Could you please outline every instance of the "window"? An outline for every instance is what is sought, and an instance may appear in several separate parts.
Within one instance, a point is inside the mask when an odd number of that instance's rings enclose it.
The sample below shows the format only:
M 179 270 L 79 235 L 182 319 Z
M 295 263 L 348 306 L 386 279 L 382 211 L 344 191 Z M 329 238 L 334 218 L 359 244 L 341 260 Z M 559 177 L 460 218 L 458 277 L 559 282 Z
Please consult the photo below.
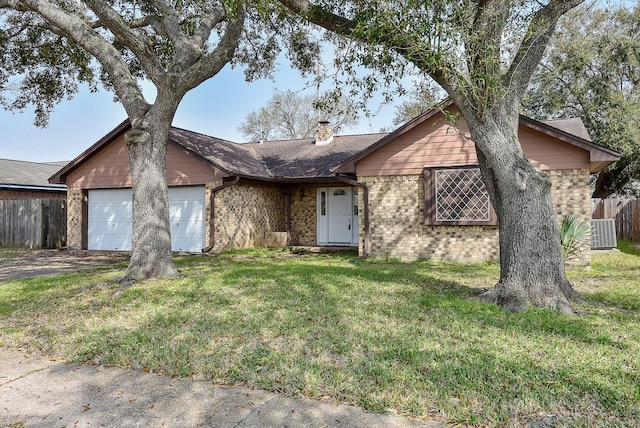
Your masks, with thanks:
M 356 188 L 354 188 L 353 191 L 352 196 L 353 194 L 353 212 L 354 216 L 358 216 L 359 215 L 358 208 L 358 192 Z
M 326 214 L 326 193 L 327 192 L 323 191 L 321 193 L 321 216 L 325 216 Z
M 434 169 L 425 169 L 424 175 L 425 179 L 425 224 L 440 225 L 497 225 L 497 219 L 492 207 L 488 193 L 482 181 L 479 167 L 468 166 L 460 168 Z

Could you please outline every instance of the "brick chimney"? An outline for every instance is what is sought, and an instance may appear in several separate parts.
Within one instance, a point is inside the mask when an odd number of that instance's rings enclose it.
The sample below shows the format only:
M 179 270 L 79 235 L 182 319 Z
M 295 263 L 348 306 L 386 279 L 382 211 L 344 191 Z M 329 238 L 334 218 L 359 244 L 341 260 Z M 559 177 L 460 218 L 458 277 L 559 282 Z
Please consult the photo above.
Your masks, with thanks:
M 330 144 L 333 140 L 334 135 L 332 127 L 329 124 L 329 120 L 320 120 L 316 129 L 315 139 L 316 137 L 315 145 L 320 146 Z

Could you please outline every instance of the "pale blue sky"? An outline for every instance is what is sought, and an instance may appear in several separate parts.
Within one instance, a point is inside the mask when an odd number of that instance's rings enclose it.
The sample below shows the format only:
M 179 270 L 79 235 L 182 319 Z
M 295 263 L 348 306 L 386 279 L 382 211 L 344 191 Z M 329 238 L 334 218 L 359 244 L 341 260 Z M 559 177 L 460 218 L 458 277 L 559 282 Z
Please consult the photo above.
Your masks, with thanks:
M 56 107 L 50 118 L 48 127 L 43 129 L 33 125 L 33 111 L 19 113 L 0 110 L 0 158 L 40 162 L 72 160 L 125 119 L 126 115 L 121 104 L 113 102 L 112 94 L 105 92 L 91 93 L 85 88 L 70 101 L 64 101 Z M 274 89 L 299 91 L 305 88 L 309 79 L 302 78 L 296 71 L 290 70 L 288 64 L 281 63 L 273 81 L 263 80 L 247 83 L 241 68 L 232 69 L 228 66 L 217 75 L 186 95 L 177 112 L 172 125 L 190 130 L 237 142 L 244 142 L 237 128 L 249 112 L 264 105 L 273 93 Z M 390 127 L 396 109 L 390 105 L 380 107 L 380 103 L 373 101 L 369 109 L 380 112 L 373 118 L 362 118 L 359 125 L 341 132 L 345 134 L 378 132 L 382 127 Z M 331 89 L 327 82 L 325 90 Z

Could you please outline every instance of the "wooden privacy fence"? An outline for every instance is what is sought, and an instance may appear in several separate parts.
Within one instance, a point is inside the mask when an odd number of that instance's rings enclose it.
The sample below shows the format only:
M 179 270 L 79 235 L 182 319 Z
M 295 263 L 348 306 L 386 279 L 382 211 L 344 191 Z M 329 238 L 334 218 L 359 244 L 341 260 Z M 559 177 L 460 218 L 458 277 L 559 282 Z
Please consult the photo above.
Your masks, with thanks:
M 636 241 L 640 241 L 640 200 L 614 199 L 591 199 L 592 219 L 615 219 L 617 238 Z
M 60 199 L 22 199 L 20 200 L 0 200 L 0 247 L 58 248 L 66 246 L 66 200 Z

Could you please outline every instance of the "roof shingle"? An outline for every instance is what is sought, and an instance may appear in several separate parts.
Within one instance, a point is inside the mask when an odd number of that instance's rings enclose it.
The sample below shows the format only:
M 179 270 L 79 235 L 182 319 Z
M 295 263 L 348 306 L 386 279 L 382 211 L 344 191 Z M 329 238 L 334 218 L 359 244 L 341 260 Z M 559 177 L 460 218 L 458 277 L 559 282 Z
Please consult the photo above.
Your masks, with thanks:
M 16 160 L 0 159 L 0 185 L 22 186 L 29 187 L 52 187 L 64 189 L 67 186 L 58 184 L 50 184 L 47 179 L 67 163 L 65 162 L 58 162 L 40 163 Z

